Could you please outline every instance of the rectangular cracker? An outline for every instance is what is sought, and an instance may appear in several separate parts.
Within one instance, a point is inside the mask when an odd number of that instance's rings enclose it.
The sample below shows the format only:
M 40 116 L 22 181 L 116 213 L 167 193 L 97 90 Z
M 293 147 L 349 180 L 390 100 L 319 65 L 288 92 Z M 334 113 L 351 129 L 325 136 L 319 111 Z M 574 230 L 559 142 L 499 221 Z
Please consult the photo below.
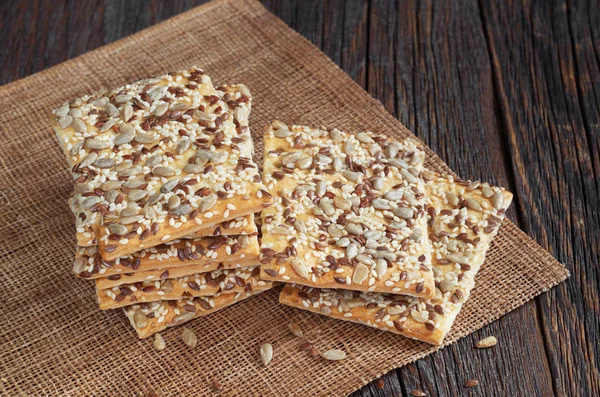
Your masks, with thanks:
M 166 269 L 159 269 L 142 272 L 138 271 L 130 273 L 123 273 L 103 278 L 98 278 L 94 279 L 97 289 L 106 289 L 125 284 L 129 284 L 146 281 L 154 281 L 166 278 L 177 278 L 198 273 L 203 273 L 221 269 L 238 269 L 256 266 L 259 261 L 255 258 L 231 262 L 209 263 L 202 265 L 189 265 L 178 267 L 174 267 Z
M 428 231 L 434 249 L 433 266 L 436 282 L 436 298 L 424 299 L 395 295 L 372 293 L 356 293 L 344 291 L 314 289 L 296 286 L 286 286 L 279 297 L 281 303 L 343 320 L 357 322 L 439 346 L 447 334 L 474 286 L 476 274 L 484 262 L 486 252 L 498 230 L 512 199 L 512 194 L 500 188 L 474 182 L 456 180 L 425 171 L 422 176 L 427 180 L 426 189 L 429 224 Z
M 151 302 L 161 300 L 175 300 L 188 297 L 212 296 L 222 292 L 227 293 L 233 293 L 250 292 L 259 287 L 272 284 L 270 281 L 259 280 L 259 264 L 253 267 L 238 269 L 221 269 L 210 272 L 194 274 L 177 278 L 170 278 L 153 281 L 146 281 L 133 284 L 127 284 L 107 289 L 96 289 L 100 309 L 104 310 L 117 308 L 139 303 Z
M 185 236 L 184 238 L 196 238 L 200 237 L 225 235 L 229 236 L 234 235 L 251 235 L 257 233 L 258 231 L 255 220 L 255 213 L 230 220 L 209 228 L 199 230 L 189 236 Z M 88 247 L 98 245 L 93 231 L 90 226 L 85 227 L 80 225 L 79 219 L 77 216 L 76 225 L 76 234 L 77 246 L 82 247 Z
M 169 327 L 177 326 L 185 323 L 195 318 L 201 317 L 212 313 L 270 289 L 272 285 L 268 284 L 250 292 L 242 293 L 223 293 L 210 297 L 202 297 L 164 301 L 159 301 L 143 304 L 138 304 L 126 307 L 123 309 L 132 326 L 140 339 L 146 338 Z
M 424 153 L 417 142 L 411 139 L 399 142 L 367 132 L 351 134 L 336 130 L 314 129 L 275 122 L 265 129 L 264 181 L 274 198 L 274 205 L 262 211 L 261 277 L 270 280 L 294 283 L 321 288 L 330 288 L 397 293 L 430 298 L 434 293 L 434 281 L 431 269 L 431 248 L 426 234 L 425 203 L 423 182 L 418 176 L 424 162 Z
M 247 120 L 250 110 L 251 97 L 247 87 L 239 85 L 216 89 L 201 69 L 192 69 L 140 81 L 109 91 L 85 96 L 64 104 L 52 112 L 51 122 L 74 174 L 76 186 L 73 201 L 76 214 L 83 214 L 84 227 L 90 226 L 97 238 L 99 251 L 104 259 L 110 260 L 170 241 L 236 218 L 254 213 L 271 204 L 270 196 L 261 194 L 264 189 L 258 169 L 251 156 L 252 146 Z
M 257 236 L 234 236 L 204 237 L 186 240 L 177 240 L 160 246 L 148 248 L 112 261 L 107 261 L 103 259 L 95 247 L 79 247 L 76 252 L 73 268 L 73 273 L 80 278 L 93 279 L 117 276 L 127 273 L 145 272 L 159 269 L 163 270 L 186 266 L 202 266 L 205 272 L 219 268 L 235 267 L 235 263 L 244 260 L 259 260 L 259 245 Z

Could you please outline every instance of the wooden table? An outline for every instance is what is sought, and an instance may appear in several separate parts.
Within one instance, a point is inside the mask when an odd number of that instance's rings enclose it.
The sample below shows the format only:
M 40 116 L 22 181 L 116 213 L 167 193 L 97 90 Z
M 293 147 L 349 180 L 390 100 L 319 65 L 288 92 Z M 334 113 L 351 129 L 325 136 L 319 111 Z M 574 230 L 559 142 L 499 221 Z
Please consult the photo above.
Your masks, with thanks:
M 600 4 L 578 0 L 537 1 L 533 0 L 513 1 L 309 1 L 293 1 L 263 1 L 266 7 L 320 48 L 346 72 L 432 148 L 462 177 L 487 181 L 507 187 L 516 194 L 509 217 L 570 269 L 572 277 L 556 288 L 478 332 L 429 357 L 385 375 L 383 390 L 374 382 L 356 392 L 355 396 L 408 396 L 415 389 L 439 396 L 475 395 L 544 396 L 553 395 L 600 396 Z M 160 1 L 118 0 L 108 1 L 11 0 L 0 2 L 0 84 L 4 84 L 36 72 L 137 31 L 202 3 L 202 1 Z M 488 335 L 498 336 L 499 346 L 485 351 L 473 349 L 474 342 Z M 468 389 L 463 387 L 467 379 L 478 379 L 481 385 Z

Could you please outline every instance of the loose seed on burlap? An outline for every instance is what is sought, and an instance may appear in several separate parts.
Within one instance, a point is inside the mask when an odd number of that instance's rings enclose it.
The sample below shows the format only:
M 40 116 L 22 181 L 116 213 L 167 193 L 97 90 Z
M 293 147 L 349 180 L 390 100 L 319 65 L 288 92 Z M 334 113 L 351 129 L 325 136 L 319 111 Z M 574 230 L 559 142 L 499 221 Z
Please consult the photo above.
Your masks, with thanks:
M 161 333 L 156 333 L 153 345 L 154 345 L 155 349 L 161 351 L 165 349 L 166 345 L 166 344 L 163 338 L 160 334 Z
M 269 343 L 265 343 L 260 346 L 260 354 L 263 365 L 266 366 L 270 363 L 273 357 L 273 348 L 271 344 Z
M 188 328 L 184 328 L 181 338 L 186 345 L 192 348 L 192 349 L 196 347 L 197 343 L 197 338 L 195 334 L 192 330 Z

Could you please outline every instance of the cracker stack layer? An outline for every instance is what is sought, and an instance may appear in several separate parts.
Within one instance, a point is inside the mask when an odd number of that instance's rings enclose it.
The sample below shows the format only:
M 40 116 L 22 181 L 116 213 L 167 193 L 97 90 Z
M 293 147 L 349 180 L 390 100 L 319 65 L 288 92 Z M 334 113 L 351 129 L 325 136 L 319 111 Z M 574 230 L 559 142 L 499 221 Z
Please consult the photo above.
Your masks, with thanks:
M 335 129 L 317 129 L 274 122 L 265 131 L 264 180 L 274 201 L 273 206 L 262 211 L 261 277 L 268 280 L 295 283 L 317 288 L 331 288 L 404 294 L 427 298 L 435 295 L 434 277 L 431 268 L 431 246 L 426 231 L 424 183 L 419 175 L 423 167 L 424 153 L 415 140 L 410 139 L 400 142 L 366 132 L 351 134 Z
M 262 194 L 264 190 L 258 170 L 251 157 L 252 146 L 247 123 L 251 98 L 246 86 L 226 86 L 226 92 L 214 88 L 208 76 L 199 68 L 144 80 L 109 91 L 79 98 L 54 110 L 51 121 L 74 175 L 76 186 L 71 205 L 78 217 L 78 230 L 96 240 L 100 254 L 107 261 L 189 235 L 232 219 L 255 213 L 271 203 L 269 196 Z
M 112 90 L 84 96 L 64 104 L 52 112 L 51 122 L 71 170 L 75 184 L 69 204 L 76 217 L 77 249 L 73 270 L 78 277 L 95 280 L 100 308 L 107 309 L 149 302 L 174 300 L 167 306 L 175 307 L 182 302 L 202 298 L 197 315 L 206 314 L 271 287 L 271 282 L 258 280 L 259 249 L 254 214 L 272 203 L 252 158 L 253 146 L 248 125 L 251 102 L 250 92 L 243 84 L 214 87 L 210 79 L 200 68 L 186 70 L 143 80 Z M 169 318 L 164 324 L 172 325 L 182 321 Z
M 493 187 L 483 183 L 457 180 L 450 176 L 443 176 L 425 170 L 422 175 L 425 180 L 429 237 L 434 251 L 432 264 L 435 277 L 435 298 L 427 299 L 397 295 L 373 293 L 360 293 L 326 289 L 322 290 L 299 286 L 286 286 L 279 297 L 281 303 L 339 319 L 361 323 L 436 345 L 440 345 L 450 329 L 463 304 L 467 301 L 475 283 L 475 276 L 482 265 L 491 242 L 498 230 L 512 199 L 512 194 L 501 188 Z

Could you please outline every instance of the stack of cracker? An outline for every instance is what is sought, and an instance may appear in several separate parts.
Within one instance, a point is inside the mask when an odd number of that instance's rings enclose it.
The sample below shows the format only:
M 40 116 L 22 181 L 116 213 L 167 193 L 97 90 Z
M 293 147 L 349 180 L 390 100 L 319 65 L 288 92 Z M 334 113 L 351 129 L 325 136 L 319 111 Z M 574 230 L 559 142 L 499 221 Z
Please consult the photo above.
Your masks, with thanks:
M 465 181 L 424 169 L 425 151 L 413 140 L 396 141 L 367 132 L 352 134 L 333 129 L 290 126 L 275 121 L 265 130 L 264 181 L 274 201 L 273 206 L 262 211 L 261 277 L 266 280 L 288 283 L 280 294 L 280 303 L 343 320 L 356 322 L 437 345 L 441 344 L 474 286 L 475 277 L 485 258 L 485 254 L 503 219 L 513 196 L 508 191 L 485 183 Z
M 259 246 L 253 214 L 273 203 L 252 160 L 253 149 L 248 123 L 252 99 L 246 86 L 240 85 L 214 87 L 210 79 L 200 68 L 191 69 L 143 80 L 112 90 L 84 96 L 66 103 L 53 111 L 51 121 L 76 183 L 69 203 L 76 217 L 77 243 L 73 271 L 79 277 L 95 281 L 100 309 L 123 308 L 139 336 L 143 338 L 163 329 L 218 310 L 271 287 L 271 282 L 259 280 Z

